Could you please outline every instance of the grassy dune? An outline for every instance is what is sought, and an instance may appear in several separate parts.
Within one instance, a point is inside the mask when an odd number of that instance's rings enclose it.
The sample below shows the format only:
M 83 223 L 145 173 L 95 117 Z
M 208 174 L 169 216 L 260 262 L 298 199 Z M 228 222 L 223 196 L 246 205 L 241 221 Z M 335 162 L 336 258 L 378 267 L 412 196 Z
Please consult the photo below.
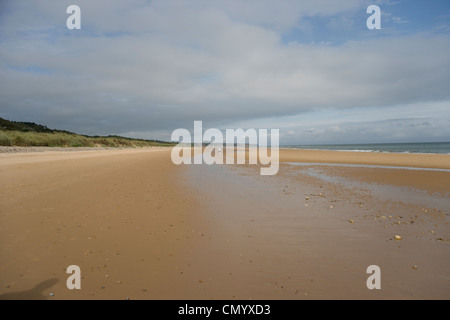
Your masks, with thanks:
M 65 131 L 49 129 L 47 127 L 27 122 L 16 122 L 5 120 L 0 117 L 0 146 L 19 146 L 24 147 L 35 146 L 58 147 L 137 147 L 160 146 L 173 146 L 173 143 L 155 140 L 148 140 L 127 138 L 118 136 L 89 136 L 81 135 Z

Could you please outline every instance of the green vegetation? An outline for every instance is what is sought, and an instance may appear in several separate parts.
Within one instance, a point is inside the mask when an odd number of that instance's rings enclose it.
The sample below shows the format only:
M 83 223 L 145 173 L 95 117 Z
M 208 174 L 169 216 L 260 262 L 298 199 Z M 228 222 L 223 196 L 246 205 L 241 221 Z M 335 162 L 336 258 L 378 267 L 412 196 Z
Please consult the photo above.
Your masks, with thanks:
M 10 121 L 0 118 L 0 146 L 20 146 L 24 147 L 33 146 L 62 147 L 137 147 L 160 146 L 173 146 L 175 143 L 153 140 L 135 139 L 116 136 L 89 136 L 81 135 L 66 131 L 50 129 L 44 126 L 29 122 L 18 122 Z

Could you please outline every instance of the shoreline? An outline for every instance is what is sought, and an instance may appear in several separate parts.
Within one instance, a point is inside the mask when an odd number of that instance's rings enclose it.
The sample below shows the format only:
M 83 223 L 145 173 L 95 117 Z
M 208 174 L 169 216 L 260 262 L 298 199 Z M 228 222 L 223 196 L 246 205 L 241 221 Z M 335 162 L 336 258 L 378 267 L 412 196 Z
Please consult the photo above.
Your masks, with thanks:
M 406 153 L 384 152 L 360 152 L 340 150 L 297 149 L 293 149 L 279 148 L 279 162 L 296 163 L 321 164 L 321 163 L 330 165 L 334 164 L 363 165 L 373 166 L 436 169 L 450 169 L 450 154 L 424 153 Z M 4 147 L 0 146 L 0 159 L 20 155 L 46 154 L 92 152 L 106 151 L 111 152 L 127 152 L 163 149 L 173 148 L 160 146 L 150 147 L 130 148 L 92 147 L 68 148 L 50 147 Z

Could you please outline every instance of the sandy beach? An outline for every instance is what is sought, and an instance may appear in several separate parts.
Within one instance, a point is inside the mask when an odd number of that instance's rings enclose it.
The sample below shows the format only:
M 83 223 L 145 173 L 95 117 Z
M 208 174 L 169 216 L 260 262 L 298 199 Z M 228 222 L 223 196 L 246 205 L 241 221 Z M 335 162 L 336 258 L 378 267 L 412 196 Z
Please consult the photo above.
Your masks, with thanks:
M 450 299 L 450 155 L 373 153 L 303 150 L 280 150 L 280 172 L 275 176 L 261 176 L 257 165 L 172 165 L 169 147 L 144 149 L 25 152 L 0 153 L 0 299 L 370 299 Z M 68 265 L 79 265 L 82 275 L 81 290 L 69 290 L 66 286 Z M 377 264 L 381 270 L 381 290 L 368 290 L 366 268 Z M 329 163 L 385 166 L 390 167 L 334 166 Z M 425 168 L 445 170 L 421 170 Z
M 317 150 L 307 150 L 285 149 L 281 149 L 280 154 L 280 162 L 297 162 L 320 163 L 351 164 L 390 166 L 425 168 L 429 168 L 450 169 L 450 164 L 449 155 L 443 154 L 397 153 L 362 152 L 335 151 Z

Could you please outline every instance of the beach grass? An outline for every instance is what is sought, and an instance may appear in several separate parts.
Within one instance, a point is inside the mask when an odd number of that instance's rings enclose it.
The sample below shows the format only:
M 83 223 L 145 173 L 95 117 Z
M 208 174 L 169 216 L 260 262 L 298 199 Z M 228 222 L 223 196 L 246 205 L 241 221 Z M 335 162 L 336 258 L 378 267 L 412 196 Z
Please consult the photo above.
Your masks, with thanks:
M 91 136 L 83 135 L 64 130 L 51 129 L 43 125 L 37 124 L 33 122 L 22 122 L 12 121 L 0 118 L 0 146 L 35 147 L 119 147 L 130 148 L 158 146 L 173 146 L 174 143 L 156 140 L 135 139 L 113 135 L 105 136 Z
M 116 136 L 87 136 L 64 132 L 38 132 L 6 131 L 0 130 L 0 146 L 12 146 L 29 147 L 34 146 L 57 147 L 138 147 L 161 146 L 172 146 L 173 144 L 168 142 L 153 140 L 134 139 Z

